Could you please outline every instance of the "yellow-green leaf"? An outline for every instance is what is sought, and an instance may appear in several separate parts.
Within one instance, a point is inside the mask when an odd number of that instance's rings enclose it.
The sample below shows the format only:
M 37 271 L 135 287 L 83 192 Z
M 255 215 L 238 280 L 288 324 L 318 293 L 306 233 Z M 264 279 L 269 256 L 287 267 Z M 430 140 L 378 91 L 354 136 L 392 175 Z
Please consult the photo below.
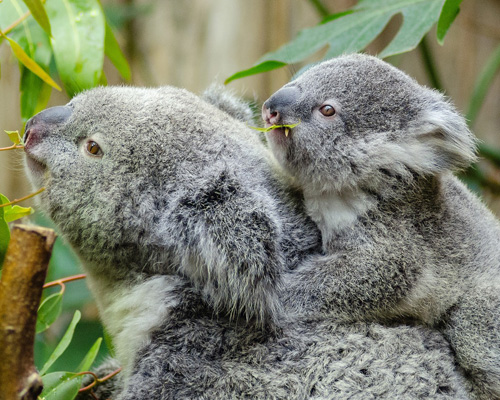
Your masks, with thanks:
M 273 130 L 273 129 L 286 128 L 292 129 L 300 124 L 300 120 L 298 123 L 292 124 L 274 125 L 264 128 L 249 126 L 253 129 L 262 132 L 267 132 Z
M 2 34 L 2 35 L 9 43 L 13 52 L 16 57 L 24 66 L 30 70 L 48 84 L 60 91 L 62 90 L 57 84 L 35 61 L 28 56 L 18 43 L 6 36 Z
M 22 143 L 22 139 L 19 133 L 19 131 L 9 131 L 5 130 L 5 132 L 9 137 L 10 140 L 16 145 L 20 144 Z
M 14 206 L 9 206 L 5 207 L 4 216 L 6 222 L 11 222 L 15 220 L 19 219 L 25 216 L 31 215 L 34 211 L 33 208 L 29 207 L 23 207 L 16 205 L 12 205 Z
M 48 18 L 44 7 L 41 0 L 23 0 L 23 1 L 29 9 L 31 13 L 34 18 L 49 36 L 51 36 L 51 30 L 50 23 Z

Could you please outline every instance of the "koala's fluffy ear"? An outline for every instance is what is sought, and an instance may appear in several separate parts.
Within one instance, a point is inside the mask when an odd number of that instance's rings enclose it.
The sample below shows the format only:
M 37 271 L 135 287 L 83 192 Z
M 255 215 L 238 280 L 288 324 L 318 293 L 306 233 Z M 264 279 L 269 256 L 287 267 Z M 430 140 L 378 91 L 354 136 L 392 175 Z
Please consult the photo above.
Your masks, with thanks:
M 412 139 L 403 145 L 407 159 L 405 163 L 418 173 L 427 174 L 436 174 L 448 171 L 456 171 L 466 168 L 476 160 L 476 139 L 470 131 L 464 118 L 440 95 L 436 93 L 441 99 L 428 104 L 415 121 L 411 131 L 413 132 Z
M 253 124 L 254 122 L 254 114 L 249 104 L 247 103 L 224 86 L 217 83 L 213 83 L 202 93 L 202 98 L 209 103 L 224 111 L 234 118 L 246 123 Z

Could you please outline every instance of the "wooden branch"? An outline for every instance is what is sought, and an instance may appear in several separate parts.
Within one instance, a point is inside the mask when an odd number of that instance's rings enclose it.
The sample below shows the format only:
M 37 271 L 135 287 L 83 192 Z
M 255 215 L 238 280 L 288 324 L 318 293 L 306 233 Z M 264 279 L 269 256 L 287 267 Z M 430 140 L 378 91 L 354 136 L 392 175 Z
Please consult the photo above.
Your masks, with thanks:
M 0 286 L 0 393 L 1 399 L 24 400 L 34 400 L 42 392 L 42 381 L 34 365 L 34 343 L 37 314 L 52 248 L 56 237 L 54 231 L 41 227 L 17 225 L 12 228 L 10 243 L 5 257 Z

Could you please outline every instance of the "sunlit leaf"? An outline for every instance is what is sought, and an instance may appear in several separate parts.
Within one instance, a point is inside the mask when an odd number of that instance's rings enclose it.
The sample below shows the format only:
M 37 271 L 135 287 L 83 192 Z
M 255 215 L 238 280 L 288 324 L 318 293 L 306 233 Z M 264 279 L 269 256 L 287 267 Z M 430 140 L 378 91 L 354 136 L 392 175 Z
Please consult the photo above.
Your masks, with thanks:
M 52 354 L 46 362 L 40 372 L 41 375 L 44 375 L 52 365 L 63 353 L 66 349 L 70 343 L 72 339 L 76 325 L 79 321 L 81 317 L 81 313 L 77 310 L 74 315 L 73 318 L 64 335 L 58 344 L 56 348 Z
M 24 66 L 30 70 L 48 84 L 58 90 L 62 90 L 57 84 L 34 60 L 30 58 L 18 43 L 6 36 L 4 37 L 9 43 L 13 52 L 16 57 Z
M 102 338 L 98 338 L 84 358 L 80 364 L 77 369 L 77 372 L 84 372 L 89 370 L 96 358 L 100 348 L 102 342 Z
M 41 0 L 23 0 L 23 1 L 29 9 L 31 13 L 34 18 L 49 36 L 51 35 L 51 30 L 50 23 L 47 16 L 46 12 Z
M 96 86 L 100 81 L 102 72 L 104 57 L 105 31 L 105 19 L 100 4 L 98 0 L 73 1 L 67 0 L 47 0 L 45 5 L 52 29 L 52 46 L 59 75 L 64 84 L 66 90 L 70 96 L 83 90 Z
M 442 45 L 444 41 L 444 38 L 449 28 L 455 19 L 458 14 L 460 10 L 460 5 L 463 0 L 446 0 L 444 4 L 438 21 L 437 28 L 437 36 L 438 42 Z
M 300 123 L 299 121 L 298 123 L 292 124 L 274 125 L 264 128 L 250 126 L 250 128 L 261 132 L 268 132 L 274 129 L 283 128 L 287 128 L 291 129 L 299 125 Z
M 37 317 L 36 326 L 36 333 L 40 333 L 46 330 L 59 316 L 61 312 L 62 308 L 62 293 L 58 292 L 51 295 L 44 299 L 39 308 Z
M 21 135 L 20 137 L 19 131 L 9 131 L 5 130 L 5 132 L 8 136 L 12 143 L 17 145 L 20 144 L 21 144 L 22 140 Z
M 55 372 L 42 376 L 43 386 L 43 390 L 39 397 L 40 400 L 73 400 L 77 395 L 82 383 L 83 377 L 71 372 Z

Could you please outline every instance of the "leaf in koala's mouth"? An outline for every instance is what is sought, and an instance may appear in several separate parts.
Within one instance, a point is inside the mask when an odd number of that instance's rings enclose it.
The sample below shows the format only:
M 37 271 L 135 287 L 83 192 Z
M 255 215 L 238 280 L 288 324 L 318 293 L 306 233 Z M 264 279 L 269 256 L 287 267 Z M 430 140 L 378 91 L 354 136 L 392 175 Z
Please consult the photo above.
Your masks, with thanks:
M 297 126 L 302 122 L 300 121 L 297 123 L 293 124 L 273 125 L 272 125 L 268 127 L 262 128 L 250 126 L 250 128 L 251 128 L 260 132 L 268 132 L 275 129 L 284 129 L 285 135 L 287 137 L 288 137 L 289 131 Z

